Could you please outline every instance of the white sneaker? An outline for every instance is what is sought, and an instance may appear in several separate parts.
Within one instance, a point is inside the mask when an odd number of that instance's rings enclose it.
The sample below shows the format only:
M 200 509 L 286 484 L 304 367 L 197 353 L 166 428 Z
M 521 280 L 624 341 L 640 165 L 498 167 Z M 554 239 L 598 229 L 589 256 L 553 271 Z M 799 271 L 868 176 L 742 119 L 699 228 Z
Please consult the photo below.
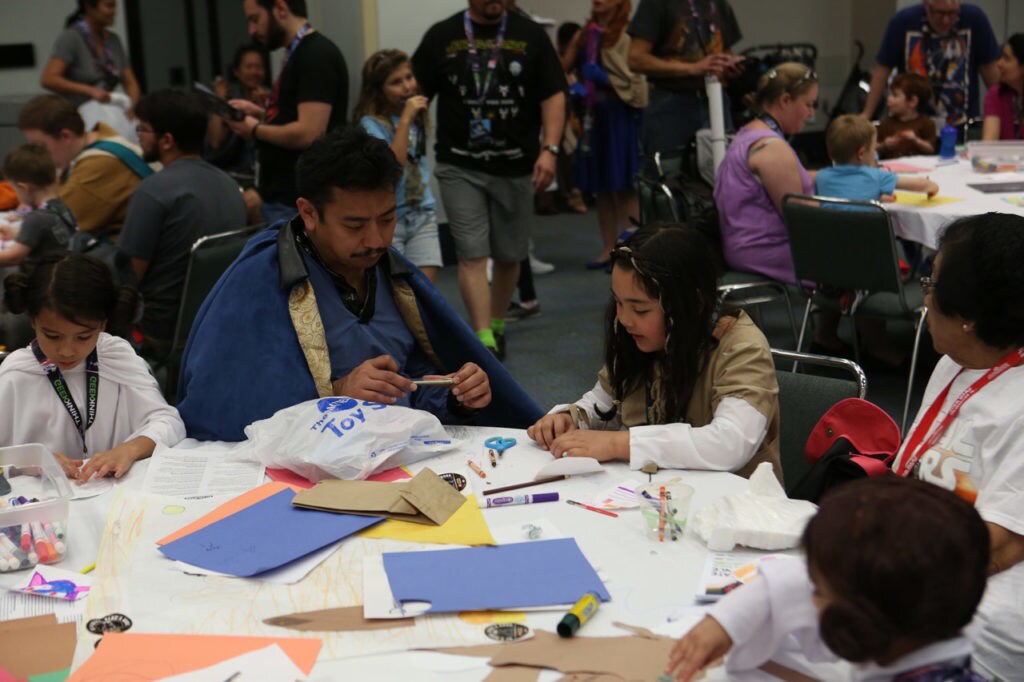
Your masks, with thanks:
M 531 270 L 534 275 L 541 275 L 548 274 L 554 271 L 555 267 L 553 264 L 539 260 L 532 252 L 529 255 L 529 259 Z

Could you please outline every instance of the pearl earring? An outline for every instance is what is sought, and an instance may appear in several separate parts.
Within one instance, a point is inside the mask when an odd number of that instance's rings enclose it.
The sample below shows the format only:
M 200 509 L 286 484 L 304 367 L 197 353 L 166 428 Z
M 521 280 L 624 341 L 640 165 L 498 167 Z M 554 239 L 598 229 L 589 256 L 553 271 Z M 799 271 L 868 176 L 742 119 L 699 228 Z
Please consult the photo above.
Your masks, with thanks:
M 962 329 L 965 333 L 970 331 L 970 326 L 966 323 L 965 322 L 962 326 Z

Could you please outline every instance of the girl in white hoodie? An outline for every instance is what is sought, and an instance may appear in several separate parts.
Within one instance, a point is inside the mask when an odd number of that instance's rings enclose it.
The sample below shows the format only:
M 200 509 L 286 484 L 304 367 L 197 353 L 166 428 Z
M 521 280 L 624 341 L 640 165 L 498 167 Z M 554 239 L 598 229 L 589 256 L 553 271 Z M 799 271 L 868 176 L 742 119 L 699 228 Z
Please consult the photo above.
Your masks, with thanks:
M 7 309 L 15 313 L 27 312 L 36 335 L 29 346 L 13 352 L 0 366 L 0 404 L 5 414 L 0 423 L 0 446 L 39 442 L 51 450 L 68 477 L 84 482 L 95 476 L 123 476 L 136 460 L 150 456 L 158 442 L 171 447 L 185 436 L 185 428 L 176 410 L 167 404 L 146 363 L 124 339 L 106 332 L 126 332 L 136 308 L 137 294 L 132 288 L 117 288 L 107 267 L 102 262 L 83 254 L 68 253 L 43 259 L 31 272 L 11 274 L 4 281 L 4 299 Z

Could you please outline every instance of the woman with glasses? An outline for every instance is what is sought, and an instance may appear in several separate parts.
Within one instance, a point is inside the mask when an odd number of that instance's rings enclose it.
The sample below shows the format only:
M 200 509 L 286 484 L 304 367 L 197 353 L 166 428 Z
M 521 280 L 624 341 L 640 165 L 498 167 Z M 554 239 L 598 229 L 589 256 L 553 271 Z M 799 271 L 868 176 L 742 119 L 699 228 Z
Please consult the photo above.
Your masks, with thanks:
M 815 179 L 804 168 L 785 138 L 802 130 L 807 119 L 814 114 L 818 93 L 818 76 L 805 65 L 791 62 L 779 65 L 762 75 L 752 102 L 761 114 L 741 129 L 730 146 L 718 171 L 714 195 L 720 216 L 725 261 L 730 269 L 759 273 L 784 282 L 795 282 L 795 277 L 787 233 L 781 214 L 781 201 L 787 193 L 812 194 Z
M 975 666 L 987 679 L 1018 680 L 1024 663 L 1024 532 L 1024 374 L 1024 272 L 1024 218 L 1007 214 L 990 213 L 958 219 L 944 231 L 931 277 L 922 280 L 928 314 L 927 319 L 935 350 L 942 355 L 926 388 L 917 418 L 908 432 L 892 467 L 897 475 L 918 478 L 947 488 L 974 504 L 988 527 L 991 543 L 988 586 L 977 615 Z

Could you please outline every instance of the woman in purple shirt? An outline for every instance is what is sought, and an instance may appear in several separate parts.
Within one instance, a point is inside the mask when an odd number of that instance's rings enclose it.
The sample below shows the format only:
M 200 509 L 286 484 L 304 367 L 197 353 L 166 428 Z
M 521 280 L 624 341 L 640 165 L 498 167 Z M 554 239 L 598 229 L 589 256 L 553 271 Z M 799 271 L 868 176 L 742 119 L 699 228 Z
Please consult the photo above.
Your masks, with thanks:
M 718 171 L 714 195 L 719 212 L 725 258 L 728 268 L 759 273 L 784 282 L 794 282 L 795 278 L 787 233 L 781 214 L 781 201 L 787 193 L 812 194 L 814 178 L 804 168 L 784 137 L 802 131 L 808 117 L 814 114 L 818 90 L 818 75 L 807 66 L 797 63 L 783 63 L 762 75 L 754 98 L 762 114 L 741 129 L 731 144 Z
M 1002 53 L 997 62 L 1000 82 L 989 89 L 984 102 L 984 117 L 982 139 L 987 141 L 1024 139 L 1024 116 L 1022 116 L 1022 91 L 1024 91 L 1024 33 L 1016 33 L 1008 38 L 1002 49 Z

